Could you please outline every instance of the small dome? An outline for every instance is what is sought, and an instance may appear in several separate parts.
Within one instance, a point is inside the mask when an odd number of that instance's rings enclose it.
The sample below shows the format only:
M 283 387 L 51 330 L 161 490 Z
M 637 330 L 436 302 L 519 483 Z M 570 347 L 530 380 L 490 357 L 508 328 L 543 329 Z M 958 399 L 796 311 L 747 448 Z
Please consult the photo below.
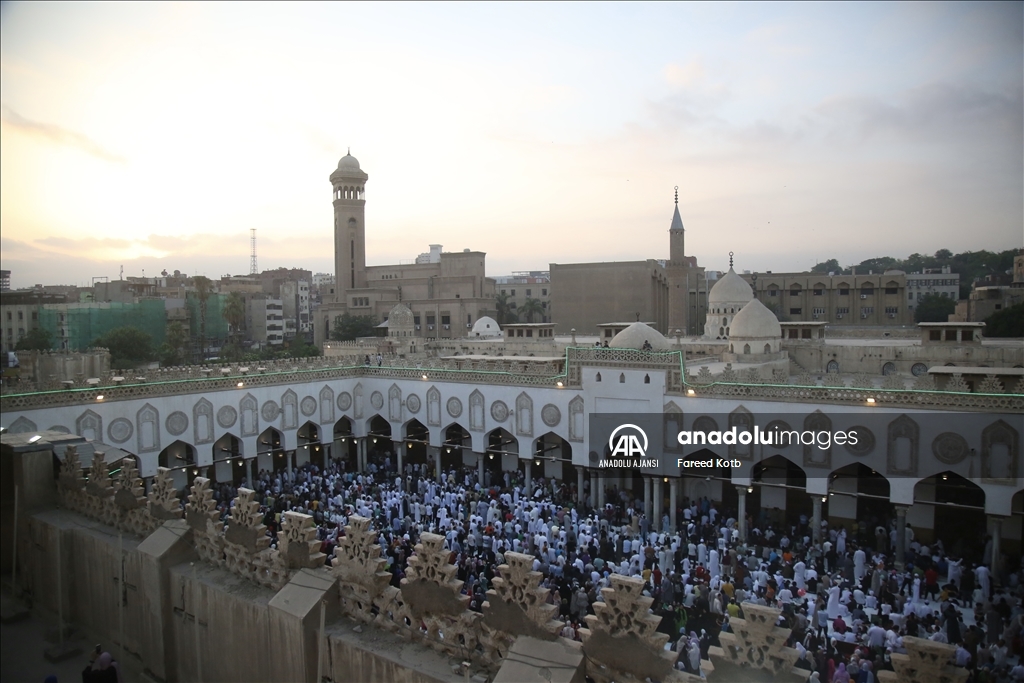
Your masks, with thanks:
M 654 351 L 666 351 L 671 350 L 671 343 L 659 332 L 645 323 L 635 322 L 617 334 L 609 343 L 610 348 L 642 349 L 645 341 L 649 343 Z
M 501 336 L 501 330 L 497 322 L 492 318 L 487 316 L 483 316 L 474 323 L 471 332 L 471 336 L 476 337 L 496 337 Z
M 708 295 L 709 305 L 731 303 L 745 304 L 753 299 L 751 286 L 730 267 L 729 272 L 715 283 Z
M 756 299 L 752 299 L 736 314 L 731 323 L 730 340 L 757 339 L 781 339 L 781 326 L 775 314 Z
M 361 169 L 358 160 L 349 153 L 347 153 L 346 156 L 342 157 L 338 164 L 338 170 L 361 172 Z
M 414 323 L 414 319 L 413 312 L 404 303 L 399 303 L 390 310 L 388 317 L 389 328 L 403 327 L 411 327 Z

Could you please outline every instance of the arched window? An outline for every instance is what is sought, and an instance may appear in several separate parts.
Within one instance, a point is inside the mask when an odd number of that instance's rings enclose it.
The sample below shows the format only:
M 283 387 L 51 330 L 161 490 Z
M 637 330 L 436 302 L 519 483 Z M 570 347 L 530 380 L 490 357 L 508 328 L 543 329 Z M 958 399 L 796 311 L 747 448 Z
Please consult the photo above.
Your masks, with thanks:
M 625 377 L 624 373 L 620 373 L 619 383 L 625 383 Z
M 764 351 L 763 349 L 764 354 L 769 354 L 773 351 L 771 351 L 771 347 L 769 343 L 764 344 Z
M 595 381 L 597 382 L 601 382 L 602 380 L 601 373 L 599 372 L 597 373 L 596 374 Z
M 750 345 L 745 343 L 743 353 L 747 355 L 749 355 L 751 351 Z
M 646 374 L 644 379 L 644 383 L 646 384 L 650 384 L 650 378 L 649 374 Z

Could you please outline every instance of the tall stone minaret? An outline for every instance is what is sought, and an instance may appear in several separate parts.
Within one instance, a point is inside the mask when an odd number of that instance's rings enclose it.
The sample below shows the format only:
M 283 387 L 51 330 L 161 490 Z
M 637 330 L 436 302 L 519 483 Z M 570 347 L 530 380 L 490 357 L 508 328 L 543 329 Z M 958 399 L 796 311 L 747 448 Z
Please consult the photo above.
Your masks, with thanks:
M 330 175 L 333 193 L 335 252 L 335 301 L 340 304 L 350 304 L 348 294 L 351 290 L 366 288 L 365 231 L 365 184 L 369 176 L 362 171 L 357 160 L 349 153 L 339 161 L 337 169 Z
M 670 228 L 670 262 L 680 264 L 684 262 L 685 255 L 684 242 L 685 233 L 678 206 L 678 185 L 675 188 L 675 206 Z

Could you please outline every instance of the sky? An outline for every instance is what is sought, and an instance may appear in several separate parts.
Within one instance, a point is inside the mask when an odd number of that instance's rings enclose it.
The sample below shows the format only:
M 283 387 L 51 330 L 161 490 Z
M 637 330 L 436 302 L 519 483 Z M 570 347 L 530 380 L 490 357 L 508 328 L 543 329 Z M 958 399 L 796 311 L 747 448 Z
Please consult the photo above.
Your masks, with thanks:
M 1022 3 L 677 3 L 384 4 L 290 3 L 4 3 L 0 14 L 0 267 L 11 270 L 12 286 L 89 283 L 93 277 L 181 272 L 211 276 L 249 273 L 249 230 L 256 227 L 260 270 L 282 266 L 329 273 L 333 267 L 330 174 L 349 147 L 369 177 L 366 186 L 367 264 L 409 262 L 432 244 L 486 251 L 488 275 L 549 268 L 549 264 L 666 258 L 675 186 L 686 233 L 686 252 L 708 269 L 725 269 L 732 250 L 739 270 L 801 271 L 832 257 L 847 265 L 875 256 L 1023 247 L 1024 238 L 1024 7 Z

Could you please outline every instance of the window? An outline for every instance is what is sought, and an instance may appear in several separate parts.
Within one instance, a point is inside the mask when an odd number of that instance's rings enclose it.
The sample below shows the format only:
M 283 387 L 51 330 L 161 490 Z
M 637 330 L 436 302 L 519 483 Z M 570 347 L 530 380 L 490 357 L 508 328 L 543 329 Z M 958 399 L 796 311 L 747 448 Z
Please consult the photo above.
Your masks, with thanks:
M 945 330 L 945 341 L 957 341 L 957 332 L 955 329 Z
M 849 288 L 847 287 L 840 287 L 839 290 L 839 295 L 841 296 L 845 296 L 849 295 Z
M 532 291 L 531 289 L 527 289 L 525 293 L 527 297 L 533 296 L 532 295 Z
M 527 329 L 526 332 L 526 337 L 532 338 L 533 336 L 533 330 L 531 329 Z
M 861 294 L 864 295 L 872 295 L 873 293 L 873 287 L 870 285 L 864 285 L 861 289 Z
M 771 297 L 777 297 L 778 295 L 778 290 L 776 289 L 769 289 L 767 294 Z
M 812 337 L 811 333 L 811 329 L 807 328 L 801 330 L 801 338 L 806 339 L 811 339 Z
M 961 330 L 961 341 L 973 341 L 973 330 L 967 329 Z
M 546 289 L 542 289 L 542 295 L 545 296 L 548 294 L 548 290 Z
M 913 300 L 914 298 L 914 293 L 912 292 L 908 292 L 908 298 L 909 300 Z M 920 292 L 918 292 L 918 295 L 920 295 Z
M 414 315 L 414 324 L 418 326 L 422 323 L 421 322 L 420 315 Z
M 513 289 L 511 290 L 510 291 L 510 296 L 515 297 L 516 295 L 516 291 L 517 290 Z
M 861 309 L 862 315 L 868 315 L 873 314 L 874 310 L 873 307 L 868 306 L 870 307 L 862 307 Z
M 815 288 L 813 291 L 813 295 L 816 296 L 823 296 L 824 294 L 824 289 L 820 288 Z
M 929 330 L 929 341 L 941 341 L 941 330 Z
M 794 307 L 796 308 L 790 308 L 789 311 L 791 315 L 800 315 L 802 312 L 802 308 Z
M 602 373 L 598 372 L 595 378 L 596 382 L 601 382 L 602 380 L 601 374 Z
M 23 311 L 18 310 L 18 320 L 20 321 L 24 319 L 24 315 Z
M 450 323 L 450 315 L 446 314 L 442 314 L 441 317 L 441 323 L 444 325 L 449 325 Z
M 507 294 L 505 289 L 502 289 L 501 292 L 502 295 L 506 295 Z
M 435 315 L 431 314 L 426 315 L 427 324 L 430 325 L 434 325 L 436 321 L 435 319 Z
M 817 307 L 813 308 L 812 313 L 817 316 L 818 315 L 823 315 L 825 311 L 825 309 L 821 307 Z
M 894 315 L 898 313 L 898 307 L 892 306 L 888 307 L 887 306 L 885 310 L 886 314 L 889 314 Z
M 887 294 L 898 294 L 898 287 L 887 286 L 885 290 L 886 295 Z
M 788 338 L 792 339 L 796 339 L 799 337 L 798 330 L 794 328 L 792 328 L 788 330 Z
M 798 289 L 793 289 L 791 290 L 790 291 L 790 295 L 791 297 L 795 297 L 800 296 L 802 290 Z

